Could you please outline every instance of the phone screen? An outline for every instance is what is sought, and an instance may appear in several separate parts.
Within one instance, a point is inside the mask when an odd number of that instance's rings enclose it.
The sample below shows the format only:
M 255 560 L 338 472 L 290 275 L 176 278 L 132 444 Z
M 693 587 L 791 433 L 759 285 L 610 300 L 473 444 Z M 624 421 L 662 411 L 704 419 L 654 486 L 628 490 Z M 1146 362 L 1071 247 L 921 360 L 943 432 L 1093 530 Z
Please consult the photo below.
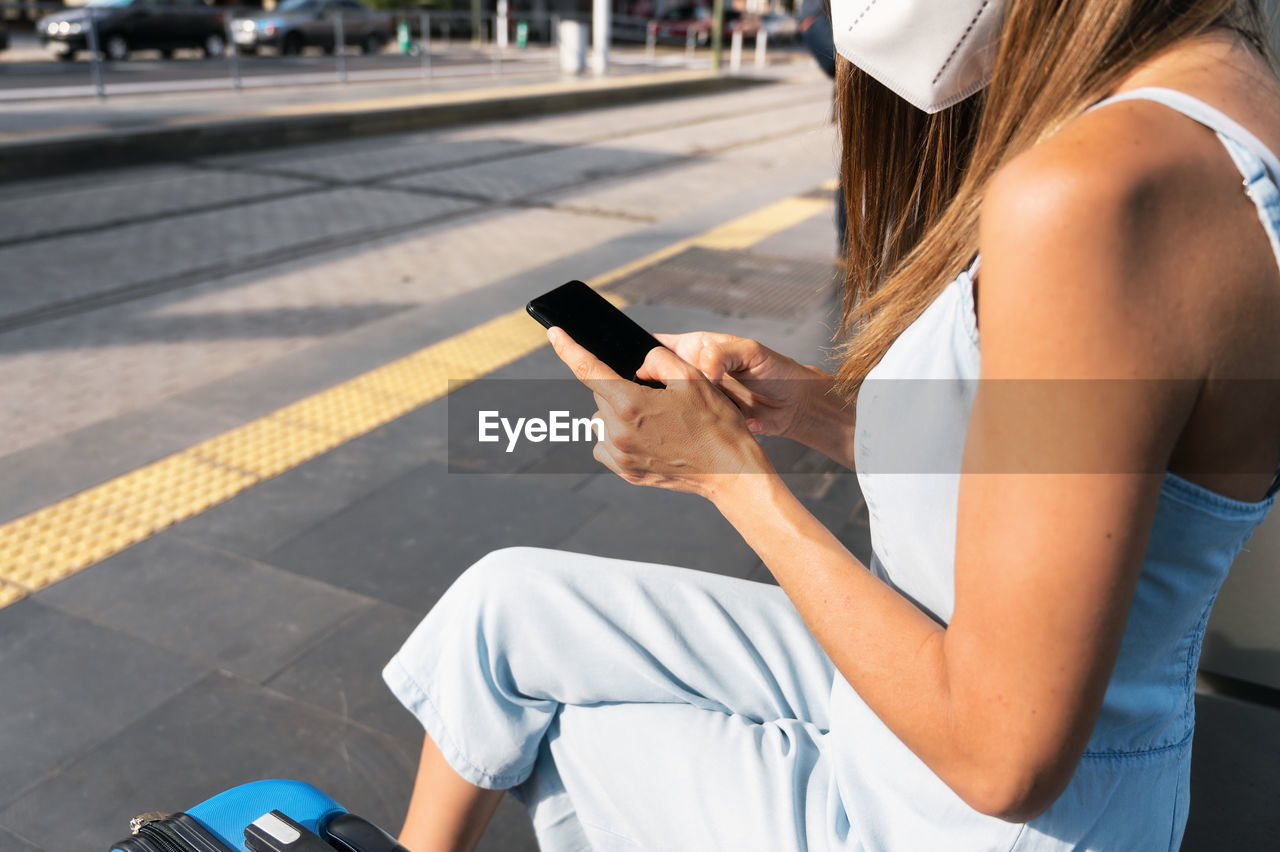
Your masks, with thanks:
M 651 350 L 662 345 L 657 339 L 582 281 L 571 281 L 530 301 L 526 307 L 529 314 L 547 328 L 557 326 L 622 377 L 634 381 L 638 370 Z M 646 385 L 662 387 L 656 382 L 641 382 Z

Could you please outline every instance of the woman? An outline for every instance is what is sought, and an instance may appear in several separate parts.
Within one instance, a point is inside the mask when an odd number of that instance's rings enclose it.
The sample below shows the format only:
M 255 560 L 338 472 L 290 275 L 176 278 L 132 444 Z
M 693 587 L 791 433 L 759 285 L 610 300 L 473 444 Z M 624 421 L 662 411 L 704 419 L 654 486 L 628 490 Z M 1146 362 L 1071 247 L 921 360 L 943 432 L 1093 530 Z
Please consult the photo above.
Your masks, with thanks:
M 622 382 L 559 330 L 549 333 L 557 352 L 595 393 L 607 431 L 596 458 L 631 482 L 698 493 L 712 501 L 770 568 L 781 588 L 692 572 L 539 550 L 498 551 L 465 572 L 389 665 L 385 677 L 429 731 L 403 840 L 415 852 L 472 846 L 505 787 L 528 803 L 546 849 L 1177 849 L 1187 815 L 1194 674 L 1208 609 L 1232 558 L 1271 505 L 1280 453 L 1280 241 L 1280 89 L 1262 45 L 1256 5 L 1228 0 L 1027 0 L 883 4 L 918 16 L 899 35 L 860 42 L 864 24 L 893 27 L 874 2 L 836 0 L 833 17 L 841 65 L 843 171 L 851 233 L 843 363 L 834 378 L 739 337 L 701 333 L 664 337 L 639 374 L 667 385 L 662 391 Z M 857 469 L 870 510 L 875 560 L 863 567 L 786 490 L 752 435 L 785 434 Z M 902 388 L 944 387 L 929 399 L 927 463 L 903 455 L 896 434 L 913 423 Z M 739 382 L 739 411 L 716 389 Z

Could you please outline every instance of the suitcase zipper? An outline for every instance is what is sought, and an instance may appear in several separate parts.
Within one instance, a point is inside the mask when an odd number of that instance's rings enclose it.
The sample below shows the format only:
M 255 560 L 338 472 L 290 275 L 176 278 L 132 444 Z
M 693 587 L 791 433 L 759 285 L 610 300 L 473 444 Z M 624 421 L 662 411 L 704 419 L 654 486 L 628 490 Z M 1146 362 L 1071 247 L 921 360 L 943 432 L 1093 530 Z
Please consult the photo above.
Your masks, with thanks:
M 174 814 L 148 813 L 131 820 L 131 829 L 136 822 L 135 838 L 142 852 L 218 852 L 230 852 L 227 847 L 200 825 L 196 820 L 185 814 Z
M 149 822 L 140 826 L 137 836 L 148 848 L 146 852 L 189 852 L 190 847 L 188 847 L 172 834 L 163 822 Z
M 139 834 L 140 829 L 145 825 L 170 818 L 172 814 L 156 811 L 141 814 L 132 818 L 129 824 L 131 834 L 135 835 Z

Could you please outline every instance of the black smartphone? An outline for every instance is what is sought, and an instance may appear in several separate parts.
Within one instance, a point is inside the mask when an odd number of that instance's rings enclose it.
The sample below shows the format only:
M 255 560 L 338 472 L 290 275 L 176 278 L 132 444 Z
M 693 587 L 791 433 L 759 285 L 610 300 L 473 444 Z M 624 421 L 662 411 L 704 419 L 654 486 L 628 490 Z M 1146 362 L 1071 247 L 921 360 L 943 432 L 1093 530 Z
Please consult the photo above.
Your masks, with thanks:
M 622 377 L 634 381 L 636 374 L 649 352 L 662 344 L 647 331 L 583 282 L 574 280 L 560 286 L 530 301 L 526 307 L 529 314 L 546 328 L 557 326 Z M 662 387 L 661 383 L 646 381 L 640 383 L 653 387 Z

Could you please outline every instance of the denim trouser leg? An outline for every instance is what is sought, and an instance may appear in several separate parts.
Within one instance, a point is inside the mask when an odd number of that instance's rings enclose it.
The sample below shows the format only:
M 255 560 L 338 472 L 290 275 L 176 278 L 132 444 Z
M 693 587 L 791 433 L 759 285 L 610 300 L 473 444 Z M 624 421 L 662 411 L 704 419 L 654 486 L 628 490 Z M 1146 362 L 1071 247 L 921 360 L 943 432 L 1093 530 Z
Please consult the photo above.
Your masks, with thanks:
M 383 673 L 391 688 L 419 719 L 456 772 L 477 786 L 515 790 L 531 808 L 545 848 L 559 848 L 592 847 L 699 848 L 801 848 L 838 830 L 843 817 L 824 752 L 833 668 L 783 592 L 774 586 L 677 568 L 530 548 L 513 548 L 489 554 L 464 573 L 421 623 Z

